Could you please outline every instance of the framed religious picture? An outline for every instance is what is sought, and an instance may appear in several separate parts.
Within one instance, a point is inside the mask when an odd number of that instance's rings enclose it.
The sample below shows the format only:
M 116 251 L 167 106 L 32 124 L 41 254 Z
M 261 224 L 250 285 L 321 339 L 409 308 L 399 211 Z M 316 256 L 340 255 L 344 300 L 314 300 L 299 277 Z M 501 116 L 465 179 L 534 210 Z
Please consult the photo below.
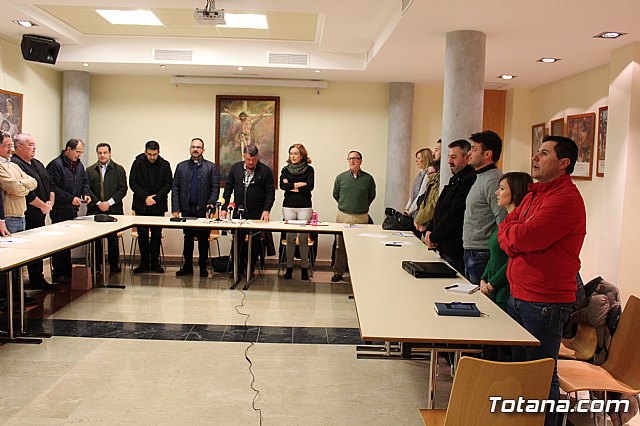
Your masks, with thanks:
M 599 108 L 598 133 L 597 154 L 596 171 L 596 176 L 600 177 L 604 177 L 605 163 L 606 145 L 607 127 L 608 109 L 608 105 L 603 107 Z
M 13 136 L 22 131 L 23 94 L 12 92 L 0 89 L 0 115 L 1 129 L 9 133 Z
M 537 153 L 539 149 L 542 144 L 542 140 L 547 133 L 547 129 L 545 123 L 539 123 L 541 124 L 532 125 L 532 157 Z
M 564 136 L 564 126 L 565 128 L 564 118 L 559 118 L 561 119 L 552 120 L 550 124 L 550 134 L 554 136 Z
M 271 168 L 275 180 L 279 176 L 278 163 L 279 119 L 280 97 L 216 95 L 216 141 L 215 160 L 220 170 L 221 186 L 225 183 L 231 166 L 235 163 L 243 160 L 243 151 L 246 146 L 255 145 L 258 149 L 259 161 Z
M 566 132 L 566 136 L 572 139 L 578 147 L 578 158 L 573 172 L 571 176 L 575 179 L 591 180 L 592 176 L 594 145 L 595 119 L 595 113 L 582 114 L 567 116 Z

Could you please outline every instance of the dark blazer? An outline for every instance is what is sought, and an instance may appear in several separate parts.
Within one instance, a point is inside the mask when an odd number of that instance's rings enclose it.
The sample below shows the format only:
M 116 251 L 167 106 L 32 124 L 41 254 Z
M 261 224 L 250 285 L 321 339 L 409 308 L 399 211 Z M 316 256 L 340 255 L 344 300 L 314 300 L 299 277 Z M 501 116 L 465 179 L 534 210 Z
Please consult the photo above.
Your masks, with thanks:
M 245 196 L 244 173 L 244 162 L 241 161 L 234 164 L 230 169 L 225 186 L 224 195 L 225 203 L 222 209 L 225 211 L 233 192 L 235 202 L 238 207 L 243 206 L 245 209 L 245 218 L 252 219 L 260 219 L 261 215 L 263 211 L 270 211 L 275 200 L 275 190 L 273 174 L 269 167 L 258 161 L 255 169 L 253 182 L 249 184 Z M 238 208 L 234 213 L 234 217 L 238 217 Z
M 462 241 L 462 237 L 464 218 L 464 214 L 466 206 L 466 198 L 476 178 L 475 170 L 470 166 L 466 166 L 464 169 L 450 178 L 449 184 L 444 187 L 442 192 L 439 197 L 435 209 L 433 219 L 427 229 L 427 231 L 432 231 L 429 237 L 430 241 L 438 245 L 437 250 L 442 254 L 458 259 L 462 260 L 464 251 Z
M 142 153 L 137 156 L 132 165 L 129 178 L 129 185 L 133 193 L 132 208 L 137 215 L 163 215 L 168 209 L 168 195 L 171 190 L 172 182 L 172 172 L 169 162 L 159 156 L 154 164 L 147 161 L 146 154 Z M 155 194 L 155 198 L 156 204 L 152 206 L 146 206 L 146 197 Z
M 72 204 L 73 197 L 82 197 L 90 195 L 88 179 L 86 172 L 81 160 L 78 161 L 75 171 L 71 171 L 71 163 L 62 150 L 62 153 L 47 165 L 47 169 L 50 179 L 51 191 L 55 193 L 55 204 L 50 214 L 51 220 L 67 219 L 76 215 L 79 207 Z
M 126 173 L 122 166 L 110 160 L 107 166 L 104 178 L 103 185 L 104 199 L 100 200 L 101 164 L 98 162 L 88 167 L 87 172 L 91 194 L 91 202 L 88 208 L 88 214 L 94 214 L 103 213 L 96 204 L 99 201 L 107 201 L 112 198 L 115 203 L 109 208 L 108 213 L 113 214 L 124 214 L 123 205 L 123 199 L 128 191 Z
M 196 210 L 200 212 L 205 212 L 207 204 L 215 204 L 219 197 L 220 185 L 220 177 L 218 169 L 216 165 L 210 161 L 203 159 L 196 164 L 190 159 L 180 162 L 176 168 L 172 186 L 172 212 L 178 212 L 193 211 L 193 206 L 197 204 Z M 197 170 L 198 176 L 198 199 L 196 204 L 190 200 L 192 178 L 194 170 Z

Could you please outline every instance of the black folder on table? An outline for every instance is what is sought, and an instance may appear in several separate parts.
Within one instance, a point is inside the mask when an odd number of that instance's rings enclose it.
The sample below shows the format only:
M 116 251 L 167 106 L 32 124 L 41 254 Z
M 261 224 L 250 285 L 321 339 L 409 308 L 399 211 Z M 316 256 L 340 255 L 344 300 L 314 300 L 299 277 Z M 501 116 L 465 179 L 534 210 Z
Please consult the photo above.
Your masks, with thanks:
M 457 271 L 452 268 L 445 263 L 441 262 L 430 262 L 408 261 L 402 261 L 402 268 L 416 278 L 456 278 L 458 275 Z
M 462 316 L 481 317 L 481 312 L 477 307 L 475 303 L 459 302 L 453 302 L 447 303 L 439 302 L 435 302 L 435 309 L 438 315 L 449 316 Z

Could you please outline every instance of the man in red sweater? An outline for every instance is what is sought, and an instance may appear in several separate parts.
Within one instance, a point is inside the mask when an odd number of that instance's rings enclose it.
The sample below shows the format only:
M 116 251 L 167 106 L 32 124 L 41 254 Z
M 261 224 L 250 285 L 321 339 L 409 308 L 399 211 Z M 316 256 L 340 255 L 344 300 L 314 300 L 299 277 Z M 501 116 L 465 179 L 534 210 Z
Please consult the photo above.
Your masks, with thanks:
M 533 167 L 532 176 L 539 182 L 530 185 L 531 192 L 526 195 L 520 206 L 507 216 L 499 226 L 498 240 L 502 249 L 510 256 L 507 272 L 511 290 L 508 311 L 511 316 L 541 342 L 539 347 L 513 347 L 513 361 L 520 361 L 550 358 L 557 360 L 563 327 L 569 316 L 571 303 L 575 301 L 576 275 L 580 268 L 579 254 L 586 234 L 586 215 L 583 199 L 570 177 L 577 159 L 578 149 L 574 141 L 568 138 L 557 136 L 546 136 L 539 150 L 533 157 Z M 555 369 L 549 398 L 559 400 L 559 383 Z M 547 413 L 545 425 L 556 425 L 557 413 Z

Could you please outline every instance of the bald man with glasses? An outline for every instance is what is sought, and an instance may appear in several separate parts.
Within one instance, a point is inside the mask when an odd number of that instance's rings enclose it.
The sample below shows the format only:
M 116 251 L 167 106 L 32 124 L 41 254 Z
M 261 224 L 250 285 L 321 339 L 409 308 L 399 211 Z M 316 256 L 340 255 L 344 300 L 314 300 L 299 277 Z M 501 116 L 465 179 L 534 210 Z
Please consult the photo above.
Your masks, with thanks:
M 334 183 L 333 196 L 338 204 L 338 212 L 335 222 L 353 224 L 365 224 L 369 222 L 368 208 L 376 197 L 376 185 L 373 177 L 361 169 L 362 155 L 359 151 L 350 151 L 347 156 L 349 170 L 342 173 L 337 176 Z M 334 273 L 330 282 L 340 282 L 347 268 L 347 258 L 343 239 L 340 234 L 337 238 L 335 257 L 333 268 Z

